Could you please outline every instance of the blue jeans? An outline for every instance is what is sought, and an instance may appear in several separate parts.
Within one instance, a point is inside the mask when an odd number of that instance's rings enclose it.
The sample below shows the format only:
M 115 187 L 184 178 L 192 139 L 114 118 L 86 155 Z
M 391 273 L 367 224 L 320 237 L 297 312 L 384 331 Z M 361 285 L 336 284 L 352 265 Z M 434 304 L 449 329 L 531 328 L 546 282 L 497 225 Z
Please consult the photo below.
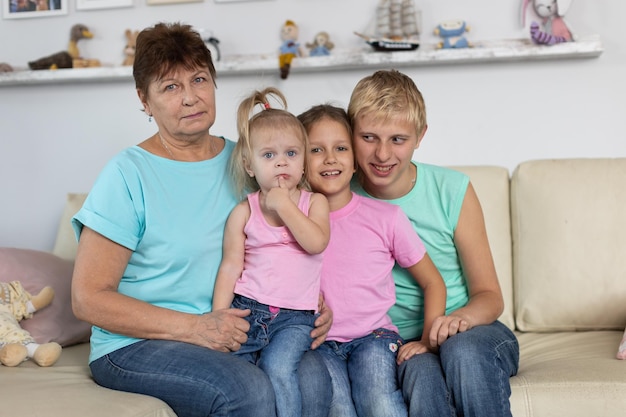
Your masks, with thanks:
M 228 353 L 219 352 L 187 343 L 157 340 L 144 340 L 106 355 L 89 364 L 95 381 L 100 385 L 111 389 L 148 395 L 159 398 L 168 404 L 179 417 L 246 417 L 250 416 L 269 417 L 276 416 L 274 392 L 268 378 L 259 368 Z M 298 369 L 303 403 L 302 417 L 327 417 L 332 395 L 330 377 L 318 351 L 309 351 L 303 357 Z
M 143 340 L 113 352 L 94 361 L 89 365 L 95 381 L 100 385 L 112 389 L 148 395 L 159 398 L 168 404 L 179 417 L 198 417 L 217 416 L 224 417 L 275 416 L 274 392 L 266 375 L 258 368 L 230 354 L 216 351 L 187 343 L 161 340 Z
M 511 393 L 509 378 L 517 373 L 519 362 L 519 347 L 516 337 L 506 326 L 499 322 L 478 327 L 451 337 L 440 346 L 439 354 L 426 353 L 417 355 L 401 364 L 398 371 L 399 378 L 405 400 L 409 406 L 409 416 L 414 417 L 460 416 L 501 417 L 511 416 L 509 397 Z
M 232 308 L 245 309 L 251 309 L 251 314 L 245 318 L 250 324 L 247 342 L 234 354 L 247 360 L 251 363 L 256 364 L 268 375 L 276 394 L 276 408 L 278 417 L 300 416 L 303 408 L 301 393 L 299 387 L 298 368 L 304 353 L 310 350 L 312 340 L 310 333 L 314 327 L 316 316 L 313 311 L 306 311 L 286 309 L 281 308 L 271 312 L 269 306 L 236 294 L 232 304 Z
M 329 416 L 334 417 L 386 417 L 396 417 L 407 416 L 407 410 L 397 379 L 396 352 L 403 342 L 398 333 L 385 329 L 378 329 L 368 335 L 345 343 L 326 341 L 319 349 L 331 376 L 333 391 L 333 397 Z

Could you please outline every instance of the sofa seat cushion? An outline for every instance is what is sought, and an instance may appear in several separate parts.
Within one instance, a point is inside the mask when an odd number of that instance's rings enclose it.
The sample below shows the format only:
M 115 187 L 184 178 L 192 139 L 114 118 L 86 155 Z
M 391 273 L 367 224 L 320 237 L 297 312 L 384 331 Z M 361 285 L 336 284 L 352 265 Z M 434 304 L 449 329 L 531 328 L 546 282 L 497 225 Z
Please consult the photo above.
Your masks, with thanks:
M 87 362 L 89 351 L 89 344 L 85 343 L 63 349 L 60 359 L 53 367 L 41 368 L 29 360 L 16 367 L 0 367 L 0 390 L 3 398 L 12 400 L 2 402 L 2 415 L 11 416 L 39 416 L 90 417 L 130 416 L 143 417 L 177 417 L 171 408 L 161 400 L 143 395 L 120 392 L 98 386 L 92 379 Z
M 514 417 L 541 417 L 566 415 L 570 417 L 609 416 L 623 416 L 626 409 L 626 362 L 615 359 L 615 348 L 623 335 L 621 331 L 591 331 L 585 332 L 531 333 L 517 333 L 520 346 L 520 368 L 517 376 L 511 379 L 511 406 Z

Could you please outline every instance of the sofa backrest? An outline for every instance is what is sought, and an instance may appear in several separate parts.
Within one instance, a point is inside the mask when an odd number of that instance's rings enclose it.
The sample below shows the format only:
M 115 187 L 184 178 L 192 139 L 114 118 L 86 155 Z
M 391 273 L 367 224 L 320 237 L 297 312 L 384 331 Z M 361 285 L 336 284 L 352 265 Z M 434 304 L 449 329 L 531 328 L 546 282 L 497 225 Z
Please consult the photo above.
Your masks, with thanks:
M 511 181 L 511 194 L 516 324 L 519 330 L 542 332 L 605 329 L 623 329 L 626 321 L 626 158 L 611 159 L 577 159 L 541 160 L 522 163 L 514 171 Z
M 71 219 L 80 209 L 87 196 L 87 193 L 68 193 L 66 199 L 66 203 L 61 217 L 55 242 L 52 253 L 62 258 L 71 260 L 75 259 L 77 248 L 77 243 L 71 224 Z
M 468 175 L 475 189 L 483 209 L 487 231 L 494 260 L 501 287 L 504 294 L 505 308 L 500 320 L 510 328 L 514 328 L 514 316 L 513 312 L 511 242 L 510 221 L 509 186 L 509 172 L 506 168 L 491 166 L 458 166 L 453 168 Z M 82 206 L 87 194 L 77 193 L 69 193 L 60 223 L 53 251 L 56 255 L 66 259 L 75 259 L 77 244 L 70 222 L 71 218 Z
M 489 240 L 505 303 L 505 308 L 500 320 L 510 328 L 522 331 L 561 331 L 603 329 L 623 329 L 626 324 L 626 183 L 626 158 L 610 159 L 568 159 L 521 162 L 510 177 L 507 168 L 488 166 L 463 166 L 451 167 L 469 175 L 482 206 Z M 69 220 L 81 207 L 87 194 L 71 194 L 67 198 L 53 252 L 64 259 L 75 259 L 77 244 Z
M 505 306 L 504 310 L 499 320 L 511 329 L 515 327 L 514 318 L 512 267 L 511 233 L 510 220 L 510 201 L 509 197 L 510 177 L 508 169 L 494 166 L 456 166 L 450 167 L 468 175 L 477 195 L 483 210 L 488 237 L 492 254 L 503 295 Z

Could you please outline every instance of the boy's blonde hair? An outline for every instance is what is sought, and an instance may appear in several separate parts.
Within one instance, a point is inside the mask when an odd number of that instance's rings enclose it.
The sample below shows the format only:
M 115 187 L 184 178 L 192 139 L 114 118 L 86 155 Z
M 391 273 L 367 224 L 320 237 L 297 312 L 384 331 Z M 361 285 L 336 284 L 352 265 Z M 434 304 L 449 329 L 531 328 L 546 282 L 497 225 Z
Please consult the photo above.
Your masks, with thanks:
M 375 120 L 386 120 L 391 117 L 404 115 L 407 121 L 415 125 L 418 137 L 423 133 L 427 126 L 425 104 L 422 95 L 411 78 L 396 70 L 380 70 L 360 80 L 355 87 L 352 93 L 348 107 L 348 114 L 353 128 L 357 119 L 365 115 L 374 117 Z
M 287 103 L 283 94 L 277 88 L 269 87 L 259 91 L 255 91 L 240 103 L 237 114 L 237 125 L 239 138 L 231 156 L 230 171 L 235 191 L 242 200 L 249 193 L 260 189 L 255 177 L 250 177 L 246 171 L 246 167 L 250 160 L 252 152 L 251 134 L 260 130 L 272 129 L 276 130 L 283 129 L 293 131 L 294 135 L 303 142 L 304 152 L 308 152 L 308 139 L 305 129 L 297 118 L 287 110 Z M 304 161 L 304 173 L 297 188 L 303 189 L 310 189 L 306 180 L 307 165 L 305 156 Z M 254 113 L 255 108 L 258 104 L 262 110 Z M 274 108 L 277 103 L 282 108 Z

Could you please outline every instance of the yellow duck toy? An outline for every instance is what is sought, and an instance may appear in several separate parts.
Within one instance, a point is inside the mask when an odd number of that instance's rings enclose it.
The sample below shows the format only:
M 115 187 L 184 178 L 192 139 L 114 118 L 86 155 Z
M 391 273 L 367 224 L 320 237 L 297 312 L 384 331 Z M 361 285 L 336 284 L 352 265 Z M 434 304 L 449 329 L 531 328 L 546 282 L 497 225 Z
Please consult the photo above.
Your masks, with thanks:
M 81 57 L 78 47 L 78 41 L 82 39 L 91 39 L 94 35 L 84 24 L 75 24 L 70 31 L 70 40 L 68 45 L 68 49 L 30 62 L 28 63 L 30 70 L 40 70 L 66 68 L 75 68 L 96 67 L 100 67 L 100 61 L 96 59 L 85 59 Z

